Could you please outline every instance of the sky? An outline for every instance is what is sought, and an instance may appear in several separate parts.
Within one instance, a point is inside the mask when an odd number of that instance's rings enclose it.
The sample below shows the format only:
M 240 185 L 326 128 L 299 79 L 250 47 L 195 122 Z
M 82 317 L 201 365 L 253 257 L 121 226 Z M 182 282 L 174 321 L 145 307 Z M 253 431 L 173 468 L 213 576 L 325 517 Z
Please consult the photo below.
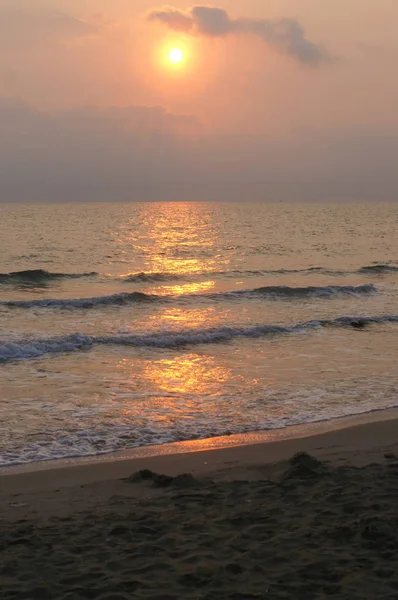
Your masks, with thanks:
M 398 65 L 398 0 L 218 0 L 213 3 L 193 4 L 177 0 L 164 4 L 148 0 L 0 0 L 0 201 L 184 200 L 394 200 L 398 198 L 398 111 Z M 179 66 L 166 60 L 170 48 L 182 48 L 186 60 Z

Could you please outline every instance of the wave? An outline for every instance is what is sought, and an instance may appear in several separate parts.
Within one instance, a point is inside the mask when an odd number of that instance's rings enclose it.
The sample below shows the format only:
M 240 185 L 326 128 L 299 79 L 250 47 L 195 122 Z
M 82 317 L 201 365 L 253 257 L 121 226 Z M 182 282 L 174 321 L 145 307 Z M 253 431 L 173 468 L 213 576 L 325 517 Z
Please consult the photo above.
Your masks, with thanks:
M 362 329 L 374 324 L 393 323 L 398 323 L 398 314 L 374 317 L 360 317 L 344 316 L 328 320 L 316 320 L 295 324 L 290 326 L 274 325 L 261 325 L 246 327 L 225 327 L 191 330 L 172 331 L 168 332 L 161 331 L 145 334 L 131 334 L 100 336 L 90 336 L 77 333 L 65 336 L 14 341 L 0 340 L 0 362 L 4 363 L 16 360 L 38 358 L 45 355 L 69 353 L 106 345 L 117 346 L 173 349 L 206 344 L 225 343 L 241 338 L 262 338 L 293 334 L 323 328 L 347 328 Z
M 237 270 L 201 271 L 194 273 L 153 272 L 140 272 L 127 275 L 121 276 L 121 280 L 127 283 L 150 283 L 174 281 L 191 281 L 208 277 L 249 277 L 273 275 L 318 272 L 325 274 L 340 275 L 345 273 L 341 271 L 333 271 L 319 267 L 312 267 L 307 269 L 295 269 L 289 270 L 285 269 L 269 270 Z
M 120 279 L 126 283 L 152 283 L 174 281 L 192 281 L 209 277 L 223 277 L 227 278 L 240 277 L 256 277 L 273 275 L 304 274 L 318 274 L 334 276 L 340 276 L 356 274 L 373 274 L 394 272 L 398 272 L 398 266 L 383 264 L 364 266 L 352 271 L 346 270 L 340 270 L 314 266 L 302 269 L 280 269 L 238 270 L 226 270 L 202 271 L 194 273 L 153 272 L 139 272 L 121 276 Z
M 99 274 L 95 272 L 81 273 L 62 273 L 52 272 L 42 269 L 35 269 L 31 270 L 25 270 L 6 273 L 0 273 L 0 284 L 4 284 L 33 285 L 43 285 L 54 280 L 67 279 L 72 279 L 93 277 Z
M 397 409 L 396 401 L 387 400 L 377 408 L 374 407 L 374 399 L 346 402 L 342 404 L 328 403 L 324 406 L 317 406 L 316 411 L 307 408 L 290 415 L 282 413 L 278 416 L 264 415 L 260 417 L 251 415 L 249 410 L 243 419 L 214 420 L 213 415 L 187 418 L 181 416 L 176 418 L 172 427 L 157 423 L 155 419 L 149 419 L 146 423 L 125 422 L 116 418 L 107 423 L 93 425 L 85 419 L 89 411 L 82 410 L 81 428 L 62 427 L 62 423 L 56 428 L 46 429 L 31 434 L 28 439 L 21 440 L 20 436 L 15 436 L 12 441 L 8 440 L 4 446 L 0 448 L 0 467 L 13 467 L 34 462 L 46 462 L 58 459 L 73 459 L 94 456 L 103 456 L 140 447 L 150 447 L 179 442 L 249 433 L 284 430 L 290 427 L 318 423 L 366 414 L 378 413 L 387 409 Z M 142 454 L 149 456 L 154 455 L 151 448 Z M 219 445 L 215 441 L 214 448 Z M 224 445 L 222 440 L 220 447 Z
M 173 281 L 193 281 L 209 277 L 221 277 L 225 278 L 242 277 L 257 277 L 273 275 L 298 274 L 309 274 L 314 273 L 333 276 L 342 276 L 355 273 L 360 274 L 377 274 L 398 272 L 398 266 L 387 264 L 376 264 L 361 267 L 353 271 L 336 270 L 317 266 L 300 269 L 291 269 L 225 270 L 201 271 L 194 273 L 150 272 L 139 272 L 115 277 L 107 275 L 101 275 L 96 271 L 77 273 L 53 272 L 43 269 L 31 269 L 4 273 L 0 273 L 0 284 L 11 285 L 42 286 L 58 280 L 103 277 L 107 279 L 115 279 L 127 283 L 159 283 Z
M 361 267 L 358 271 L 359 273 L 363 273 L 376 274 L 394 272 L 398 272 L 398 266 L 396 266 L 385 264 L 375 264 L 377 265 L 372 265 Z
M 266 286 L 250 290 L 236 290 L 219 294 L 207 294 L 215 298 L 220 297 L 227 298 L 237 296 L 265 296 L 273 298 L 327 298 L 335 296 L 365 295 L 373 294 L 378 292 L 377 287 L 371 283 L 357 286 L 310 286 L 300 287 L 278 286 Z
M 341 295 L 348 296 L 370 295 L 379 291 L 372 283 L 358 286 L 323 286 L 319 287 L 313 286 L 304 287 L 272 286 L 258 288 L 251 290 L 238 290 L 216 293 L 200 294 L 166 295 L 162 296 L 140 292 L 122 293 L 106 296 L 101 296 L 90 298 L 64 299 L 43 299 L 8 301 L 0 302 L 0 306 L 11 308 L 53 308 L 76 309 L 88 309 L 103 306 L 121 306 L 134 303 L 167 302 L 182 300 L 189 301 L 194 300 L 225 300 L 239 298 L 265 297 L 272 299 L 317 298 L 328 298 Z
M 166 272 L 156 272 L 150 273 L 141 272 L 127 275 L 121 277 L 122 281 L 129 283 L 154 283 L 161 282 L 191 280 L 195 278 L 195 274 L 181 274 Z M 210 274 L 203 272 L 199 274 L 202 277 Z
M 151 295 L 139 292 L 134 292 L 130 293 L 123 293 L 106 296 L 102 296 L 90 298 L 64 299 L 39 299 L 24 301 L 6 301 L 0 302 L 0 306 L 12 308 L 46 308 L 85 309 L 94 308 L 100 306 L 111 306 L 116 305 L 121 306 L 136 303 L 151 302 L 155 300 L 161 300 L 161 297 Z

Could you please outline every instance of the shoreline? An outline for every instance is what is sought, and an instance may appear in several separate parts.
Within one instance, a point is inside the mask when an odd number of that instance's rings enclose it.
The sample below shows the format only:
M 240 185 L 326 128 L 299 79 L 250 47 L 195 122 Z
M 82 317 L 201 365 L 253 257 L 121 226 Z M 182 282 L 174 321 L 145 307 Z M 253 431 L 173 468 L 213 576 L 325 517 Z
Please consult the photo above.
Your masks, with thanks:
M 142 469 L 150 469 L 159 473 L 175 476 L 182 473 L 189 473 L 201 476 L 208 476 L 224 471 L 268 465 L 287 460 L 297 453 L 304 452 L 312 454 L 323 460 L 335 462 L 341 461 L 365 465 L 376 457 L 382 457 L 384 451 L 398 450 L 398 409 L 391 409 L 323 422 L 277 430 L 244 434 L 139 448 L 109 455 L 76 460 L 61 460 L 0 469 L 0 500 L 9 494 L 20 495 L 104 482 L 116 482 Z
M 140 600 L 172 600 L 179 598 L 198 600 L 245 600 L 260 598 L 305 600 L 309 598 L 367 600 L 378 598 L 396 598 L 398 593 L 398 423 L 397 410 L 376 418 L 349 419 L 332 429 L 310 428 L 306 436 L 218 448 L 94 462 L 8 474 L 0 477 L 0 535 L 2 542 L 2 592 L 5 600 L 84 599 L 103 600 L 136 598 Z
M 240 447 L 277 443 L 281 443 L 290 440 L 296 440 L 313 437 L 371 423 L 380 423 L 396 419 L 398 422 L 398 407 L 388 409 L 378 409 L 353 415 L 338 417 L 328 420 L 290 426 L 282 429 L 263 430 L 192 440 L 136 447 L 103 454 L 37 461 L 24 464 L 0 467 L 0 478 L 4 476 L 55 470 L 95 466 L 96 468 L 102 464 L 115 463 L 122 461 L 130 461 L 142 459 L 153 459 L 158 457 L 180 455 L 187 455 L 198 452 L 208 452 Z

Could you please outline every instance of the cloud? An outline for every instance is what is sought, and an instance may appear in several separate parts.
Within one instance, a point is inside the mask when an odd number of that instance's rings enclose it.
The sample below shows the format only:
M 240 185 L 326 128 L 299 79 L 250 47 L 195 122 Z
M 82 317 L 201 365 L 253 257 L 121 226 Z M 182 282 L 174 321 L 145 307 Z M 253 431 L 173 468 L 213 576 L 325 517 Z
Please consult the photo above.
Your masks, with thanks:
M 11 45 L 19 48 L 39 44 L 51 40 L 61 41 L 69 39 L 73 39 L 95 34 L 99 32 L 99 27 L 96 22 L 91 23 L 80 18 L 60 11 L 54 11 L 40 7 L 30 9 L 25 6 L 16 7 L 8 6 L 0 8 L 0 43 L 2 46 L 7 45 Z
M 148 16 L 148 21 L 159 21 L 166 25 L 171 29 L 177 31 L 189 32 L 193 29 L 194 25 L 194 21 L 192 17 L 189 13 L 185 13 L 177 9 L 169 8 L 165 8 L 164 10 L 160 10 L 151 12 Z
M 36 109 L 25 102 L 14 98 L 0 98 L 0 201 L 77 200 L 112 200 L 151 199 L 168 193 L 166 187 L 176 168 L 176 155 L 180 156 L 180 140 L 185 139 L 198 127 L 197 121 L 188 115 L 172 113 L 160 106 L 134 105 L 130 106 L 86 107 L 70 110 L 44 111 Z
M 169 137 L 181 132 L 187 132 L 198 126 L 198 122 L 193 116 L 169 112 L 163 106 L 143 106 L 139 105 L 117 106 L 111 106 L 104 108 L 89 106 L 69 110 L 47 111 L 37 110 L 21 99 L 2 97 L 0 101 L 0 129 L 3 135 L 0 149 L 12 147 L 17 148 L 21 142 L 26 146 L 27 140 L 31 140 L 33 144 L 44 149 L 50 144 L 52 148 L 65 135 L 60 147 L 67 141 L 67 145 L 76 140 L 77 147 L 85 137 L 88 143 L 95 138 L 100 143 L 102 139 L 107 144 L 112 138 L 116 144 L 121 135 L 124 139 L 133 139 L 138 142 L 144 142 L 149 139 L 154 139 L 159 135 Z
M 296 200 L 352 199 L 387 200 L 395 198 L 398 185 L 396 158 L 398 151 L 398 134 L 344 129 L 314 136 L 309 132 L 297 132 L 286 140 L 256 135 L 206 133 L 191 117 L 169 112 L 160 106 L 89 107 L 66 111 L 41 112 L 20 100 L 0 98 L 0 201 L 49 201 L 118 200 L 122 201 L 165 200 Z
M 315 66 L 327 59 L 327 53 L 322 47 L 308 40 L 302 26 L 296 19 L 289 18 L 273 19 L 275 20 L 265 19 L 233 18 L 223 9 L 216 7 L 198 5 L 191 8 L 186 12 L 172 7 L 167 7 L 154 10 L 149 13 L 148 20 L 152 22 L 156 21 L 162 23 L 170 29 L 198 35 L 213 37 L 224 37 L 231 34 L 238 34 L 255 35 L 277 51 L 291 56 L 303 64 Z

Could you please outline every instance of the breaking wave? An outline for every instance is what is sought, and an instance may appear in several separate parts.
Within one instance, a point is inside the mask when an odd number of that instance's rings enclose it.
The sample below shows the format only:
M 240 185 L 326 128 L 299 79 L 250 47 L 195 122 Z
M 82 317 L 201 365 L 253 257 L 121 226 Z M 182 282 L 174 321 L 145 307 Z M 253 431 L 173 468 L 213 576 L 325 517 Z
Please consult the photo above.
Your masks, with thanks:
M 371 283 L 357 286 L 310 286 L 300 287 L 278 286 L 266 286 L 250 290 L 235 290 L 231 292 L 227 292 L 220 294 L 207 294 L 215 298 L 219 297 L 227 298 L 235 296 L 265 296 L 273 298 L 327 298 L 335 296 L 367 295 L 377 293 L 378 291 L 377 287 Z
M 398 266 L 396 266 L 385 264 L 375 264 L 377 265 L 372 265 L 361 267 L 358 272 L 363 273 L 376 274 L 394 272 L 398 272 Z
M 111 345 L 116 346 L 163 348 L 177 348 L 207 344 L 224 343 L 240 338 L 262 338 L 293 334 L 321 328 L 346 328 L 363 329 L 370 325 L 386 323 L 398 323 L 398 314 L 374 317 L 356 317 L 344 316 L 328 320 L 314 320 L 296 324 L 291 326 L 273 325 L 262 325 L 247 327 L 225 327 L 191 330 L 187 330 L 164 332 L 155 331 L 147 334 L 131 334 L 100 336 L 93 336 L 78 334 L 48 338 L 39 338 L 16 341 L 0 340 L 0 362 L 6 362 L 16 360 L 37 358 L 45 355 L 66 353 L 89 349 L 95 346 Z
M 286 269 L 268 270 L 235 270 L 205 271 L 193 273 L 151 272 L 142 272 L 130 274 L 121 277 L 122 281 L 129 283 L 150 283 L 174 281 L 191 281 L 208 277 L 224 277 L 228 278 L 239 277 L 251 277 L 273 275 L 277 275 L 301 273 L 311 273 L 316 272 L 333 275 L 343 275 L 345 272 L 329 270 L 321 267 L 311 267 L 307 269 L 294 269 L 290 270 Z
M 168 295 L 163 296 L 147 294 L 140 292 L 125 293 L 89 298 L 67 299 L 43 299 L 8 301 L 1 302 L 0 306 L 12 308 L 32 308 L 37 307 L 46 308 L 87 309 L 102 306 L 121 306 L 135 303 L 156 302 L 170 302 L 178 300 L 188 301 L 193 300 L 225 300 L 239 298 L 266 297 L 272 299 L 329 298 L 335 296 L 367 295 L 377 293 L 378 289 L 372 283 L 358 286 L 309 286 L 305 287 L 271 286 L 263 287 L 250 290 L 237 290 L 217 293 L 197 294 L 185 294 L 176 296 Z
M 129 283 L 150 283 L 174 281 L 191 281 L 208 277 L 223 277 L 227 278 L 240 277 L 253 277 L 274 275 L 303 274 L 318 274 L 334 276 L 342 276 L 352 274 L 372 274 L 394 272 L 398 272 L 398 266 L 383 264 L 374 264 L 376 265 L 364 266 L 352 271 L 337 270 L 324 267 L 315 266 L 302 269 L 275 269 L 243 270 L 224 270 L 205 271 L 194 273 L 151 272 L 140 272 L 127 275 L 121 277 L 122 281 Z
M 257 277 L 273 275 L 304 274 L 318 274 L 334 276 L 342 276 L 350 274 L 378 274 L 398 272 L 398 266 L 387 264 L 376 264 L 361 267 L 353 271 L 343 271 L 314 266 L 302 269 L 270 269 L 248 270 L 227 270 L 199 271 L 195 273 L 149 272 L 139 272 L 118 276 L 102 275 L 95 271 L 78 273 L 51 272 L 44 269 L 33 269 L 23 270 L 6 273 L 0 273 L 0 284 L 24 286 L 43 286 L 59 280 L 78 279 L 100 277 L 115 279 L 127 283 L 159 283 L 173 281 L 194 281 L 208 277 L 221 277 L 225 278 L 242 277 Z
M 31 270 L 25 270 L 6 273 L 0 273 L 0 284 L 12 284 L 32 286 L 43 285 L 49 282 L 62 279 L 73 279 L 93 277 L 99 274 L 95 272 L 81 273 L 62 273 L 52 272 L 42 269 L 35 269 Z
M 129 283 L 152 283 L 174 281 L 176 280 L 179 281 L 191 280 L 195 278 L 195 274 L 183 274 L 163 272 L 158 272 L 150 273 L 140 272 L 138 273 L 130 274 L 126 276 L 121 277 L 122 281 Z M 203 276 L 201 277 L 211 274 L 204 272 L 197 275 Z
M 121 306 L 134 303 L 150 302 L 157 299 L 161 300 L 161 297 L 151 295 L 139 292 L 134 292 L 130 293 L 125 293 L 89 298 L 67 299 L 39 299 L 24 301 L 9 301 L 1 302 L 0 305 L 12 308 L 32 308 L 36 307 L 47 308 L 85 309 L 94 308 L 98 306 L 109 306 L 116 305 Z

